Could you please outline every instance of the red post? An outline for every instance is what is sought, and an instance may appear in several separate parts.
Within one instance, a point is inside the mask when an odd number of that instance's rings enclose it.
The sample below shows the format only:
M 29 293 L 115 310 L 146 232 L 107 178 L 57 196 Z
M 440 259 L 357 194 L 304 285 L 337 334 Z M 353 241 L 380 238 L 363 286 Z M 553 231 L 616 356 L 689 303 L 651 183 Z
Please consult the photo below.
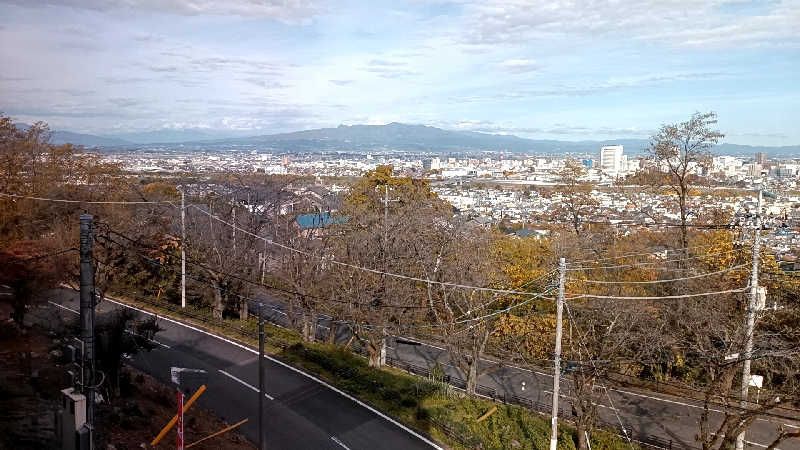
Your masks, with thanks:
M 181 391 L 178 391 L 178 403 L 177 436 L 177 450 L 184 450 L 184 438 L 183 415 L 183 395 Z

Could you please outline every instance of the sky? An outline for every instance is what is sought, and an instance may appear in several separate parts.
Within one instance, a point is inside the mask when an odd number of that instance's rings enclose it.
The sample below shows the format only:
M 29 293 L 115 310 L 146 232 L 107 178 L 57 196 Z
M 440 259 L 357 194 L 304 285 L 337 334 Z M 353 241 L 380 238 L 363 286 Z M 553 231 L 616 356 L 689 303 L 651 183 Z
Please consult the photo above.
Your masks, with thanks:
M 524 0 L 395 0 L 391 1 L 255 0 L 0 0 L 0 111 L 22 122 L 47 121 L 53 129 L 108 135 L 138 131 L 194 128 L 252 134 L 264 134 L 349 124 L 415 123 L 450 129 L 510 134 L 539 139 L 582 140 L 648 137 L 663 124 L 681 122 L 697 111 L 716 111 L 725 142 L 756 145 L 800 145 L 800 0 Z

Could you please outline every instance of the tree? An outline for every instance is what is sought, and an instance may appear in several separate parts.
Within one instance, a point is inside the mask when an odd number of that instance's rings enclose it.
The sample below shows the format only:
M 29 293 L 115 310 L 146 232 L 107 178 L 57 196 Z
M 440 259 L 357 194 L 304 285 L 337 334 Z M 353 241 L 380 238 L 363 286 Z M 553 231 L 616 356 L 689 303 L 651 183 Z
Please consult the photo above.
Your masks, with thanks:
M 598 409 L 602 396 L 607 395 L 606 383 L 610 373 L 616 371 L 623 371 L 645 358 L 648 353 L 648 343 L 663 330 L 651 320 L 647 308 L 616 299 L 602 299 L 589 302 L 572 301 L 566 306 L 567 318 L 573 330 L 566 339 L 565 363 L 564 367 L 572 382 L 572 407 L 578 440 L 578 450 L 588 450 L 588 436 L 597 425 Z
M 493 291 L 455 286 L 498 287 L 508 285 L 505 273 L 498 269 L 495 240 L 501 236 L 479 227 L 469 227 L 456 218 L 452 220 L 429 225 L 435 232 L 426 232 L 428 238 L 420 241 L 417 254 L 424 278 L 442 283 L 426 283 L 425 296 L 437 337 L 442 340 L 452 361 L 466 379 L 465 391 L 474 396 L 480 376 L 500 368 L 496 365 L 481 370 L 479 366 L 493 332 L 500 317 L 500 311 L 505 295 Z
M 563 167 L 557 173 L 559 188 L 555 193 L 551 193 L 550 197 L 557 201 L 554 205 L 551 216 L 557 222 L 565 222 L 570 224 L 576 236 L 580 237 L 583 230 L 583 222 L 592 216 L 597 205 L 597 201 L 592 194 L 593 184 L 583 180 L 587 172 L 587 168 L 580 162 L 574 159 L 568 159 Z
M 53 248 L 51 243 L 27 240 L 14 242 L 11 246 L 0 250 L 0 284 L 8 285 L 12 291 L 10 298 L 13 310 L 12 318 L 19 326 L 23 325 L 25 315 L 28 309 L 35 304 L 45 302 L 42 293 L 49 289 L 56 287 L 58 283 L 67 278 L 67 274 L 65 269 L 66 259 L 69 255 Z
M 344 262 L 352 266 L 330 264 L 332 287 L 338 298 L 348 303 L 339 310 L 349 319 L 352 333 L 369 352 L 371 366 L 380 366 L 385 349 L 385 339 L 389 331 L 419 320 L 419 312 L 424 306 L 420 300 L 420 288 L 415 282 L 386 275 L 386 273 L 397 273 L 419 277 L 421 257 L 418 252 L 424 230 L 452 215 L 452 208 L 431 192 L 427 182 L 404 177 L 393 177 L 391 166 L 380 166 L 374 171 L 370 171 L 354 183 L 344 201 L 339 216 L 346 219 L 330 227 L 332 254 L 337 261 Z M 383 203 L 388 192 L 391 202 L 388 206 Z M 368 268 L 372 271 L 359 270 L 353 266 Z
M 158 324 L 155 315 L 142 320 L 137 320 L 136 313 L 129 309 L 123 308 L 101 318 L 96 326 L 97 346 L 97 352 L 96 357 L 98 368 L 104 372 L 111 395 L 115 396 L 119 395 L 119 377 L 125 355 L 133 355 L 141 351 L 149 351 L 157 347 L 153 341 L 157 332 L 164 330 Z
M 702 393 L 703 407 L 699 420 L 697 440 L 704 450 L 733 448 L 737 436 L 748 429 L 755 420 L 779 409 L 785 400 L 795 398 L 800 389 L 800 360 L 795 350 L 800 336 L 795 331 L 800 319 L 797 307 L 790 303 L 774 311 L 762 310 L 757 314 L 753 338 L 755 345 L 752 361 L 753 373 L 763 375 L 765 388 L 760 391 L 760 403 L 755 403 L 754 394 L 742 407 L 740 395 L 742 367 L 747 330 L 743 318 L 750 293 L 745 292 L 655 301 L 650 306 L 653 321 L 663 332 L 650 336 L 647 359 L 661 363 L 646 365 L 651 374 Z M 740 289 L 748 283 L 751 252 L 737 246 L 733 234 L 727 231 L 713 231 L 698 234 L 691 245 L 702 246 L 691 261 L 683 265 L 692 273 L 714 272 L 744 266 L 718 275 L 674 282 L 669 294 L 679 294 Z M 781 299 L 787 287 L 772 257 L 763 252 L 760 256 L 763 282 L 769 291 L 767 305 L 774 299 Z M 791 433 L 778 433 L 775 445 L 791 437 Z M 715 416 L 715 412 L 723 414 L 721 421 Z M 764 272 L 777 277 L 764 276 Z
M 46 123 L 38 122 L 24 130 L 17 128 L 10 118 L 0 114 L 0 192 L 18 195 L 64 197 L 75 199 L 93 200 L 92 195 L 102 195 L 106 201 L 128 186 L 127 181 L 120 182 L 120 166 L 103 161 L 99 155 L 87 153 L 81 148 L 70 144 L 54 145 L 49 142 L 50 133 Z M 56 204 L 1 196 L 0 201 L 0 245 L 6 245 L 16 240 L 32 239 L 37 240 L 65 223 L 72 228 L 78 227 L 72 209 L 63 204 Z
M 237 313 L 242 321 L 248 318 L 248 305 L 246 297 L 240 294 L 247 280 L 254 281 L 260 277 L 256 255 L 256 249 L 260 240 L 256 239 L 263 225 L 259 218 L 247 213 L 238 205 L 230 201 L 209 199 L 208 211 L 202 212 L 187 208 L 187 260 L 192 260 L 192 271 L 199 271 L 208 284 L 203 287 L 213 295 L 212 314 L 215 319 L 221 320 L 226 309 L 230 309 Z
M 330 256 L 331 250 L 328 245 L 328 238 L 319 234 L 324 232 L 321 216 L 319 225 L 307 230 L 298 230 L 293 227 L 282 240 L 288 247 L 298 251 L 288 251 L 283 252 L 281 265 L 276 275 L 287 285 L 292 292 L 284 296 L 287 301 L 287 318 L 291 327 L 298 331 L 305 342 L 314 342 L 316 335 L 316 329 L 319 310 L 326 306 L 323 298 L 330 293 L 328 285 L 328 271 L 331 267 L 327 260 Z
M 712 157 L 710 151 L 711 147 L 725 136 L 713 128 L 717 123 L 716 113 L 712 112 L 703 113 L 695 112 L 688 121 L 677 124 L 667 124 L 662 126 L 657 133 L 650 138 L 650 144 L 648 150 L 648 156 L 655 169 L 665 173 L 665 177 L 661 179 L 676 195 L 680 214 L 681 248 L 685 250 L 688 246 L 687 219 L 688 206 L 687 202 L 690 192 L 698 180 L 698 176 L 702 170 L 707 170 L 710 166 Z

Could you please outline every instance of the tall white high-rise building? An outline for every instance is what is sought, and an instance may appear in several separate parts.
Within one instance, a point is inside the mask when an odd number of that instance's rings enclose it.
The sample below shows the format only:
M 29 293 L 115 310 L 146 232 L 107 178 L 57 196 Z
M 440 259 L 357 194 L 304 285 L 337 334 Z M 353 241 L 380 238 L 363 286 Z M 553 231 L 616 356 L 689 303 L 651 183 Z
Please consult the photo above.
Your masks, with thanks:
M 604 146 L 601 148 L 600 161 L 600 168 L 605 171 L 614 172 L 618 173 L 625 170 L 623 158 L 623 145 L 615 145 L 613 146 Z

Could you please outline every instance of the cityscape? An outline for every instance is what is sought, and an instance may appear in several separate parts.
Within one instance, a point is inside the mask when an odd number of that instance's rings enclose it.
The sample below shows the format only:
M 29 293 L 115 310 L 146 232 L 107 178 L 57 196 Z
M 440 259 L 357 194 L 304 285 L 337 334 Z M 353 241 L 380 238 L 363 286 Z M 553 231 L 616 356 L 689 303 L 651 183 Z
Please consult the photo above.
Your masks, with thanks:
M 106 160 L 120 164 L 133 173 L 167 176 L 184 173 L 213 173 L 222 170 L 232 173 L 307 176 L 313 177 L 318 189 L 311 194 L 319 199 L 344 193 L 352 179 L 360 177 L 382 165 L 392 166 L 396 175 L 430 180 L 433 191 L 467 218 L 489 226 L 505 222 L 517 227 L 535 229 L 537 224 L 547 224 L 553 208 L 562 199 L 557 195 L 543 195 L 542 192 L 559 186 L 559 172 L 570 158 L 587 168 L 579 180 L 595 186 L 591 193 L 598 207 L 583 220 L 638 226 L 651 229 L 667 228 L 679 218 L 671 204 L 671 192 L 642 192 L 636 181 L 625 181 L 647 167 L 647 160 L 638 150 L 629 159 L 623 145 L 601 146 L 595 154 L 549 155 L 506 153 L 489 151 L 459 154 L 445 157 L 405 151 L 365 153 L 349 153 L 345 150 L 328 152 L 277 154 L 255 150 L 216 150 L 181 154 L 179 149 L 159 150 L 145 147 L 139 151 L 107 154 Z M 764 202 L 764 223 L 772 232 L 764 237 L 765 243 L 778 258 L 793 267 L 800 241 L 800 157 L 792 159 L 769 158 L 765 152 L 756 152 L 751 157 L 722 155 L 713 157 L 709 167 L 692 167 L 693 172 L 706 178 L 702 191 L 692 202 L 692 218 L 708 218 L 713 211 L 727 211 L 731 213 L 730 222 L 717 225 L 735 227 L 752 215 L 755 208 L 758 189 L 763 188 L 774 194 Z M 304 188 L 293 193 L 303 197 L 309 191 Z M 534 231 L 546 235 L 546 228 Z M 325 211 L 332 212 L 329 204 Z
M 287 450 L 800 450 L 800 45 L 798 0 L 457 0 L 334 1 L 324 0 L 0 0 L 0 367 L 0 448 L 79 450 L 182 449 Z

